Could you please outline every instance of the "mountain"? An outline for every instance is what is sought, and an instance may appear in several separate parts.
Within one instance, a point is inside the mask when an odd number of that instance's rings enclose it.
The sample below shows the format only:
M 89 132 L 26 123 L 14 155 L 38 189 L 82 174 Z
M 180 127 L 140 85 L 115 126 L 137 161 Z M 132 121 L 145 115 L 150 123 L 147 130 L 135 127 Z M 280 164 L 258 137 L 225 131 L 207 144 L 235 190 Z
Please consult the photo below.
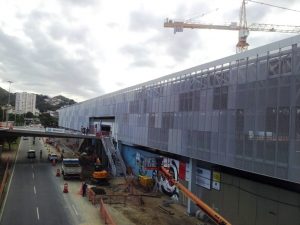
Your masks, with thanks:
M 56 96 L 52 98 L 46 95 L 41 95 L 43 94 L 38 95 L 37 93 L 36 98 L 36 108 L 41 112 L 45 112 L 49 110 L 54 111 L 64 106 L 71 105 L 76 103 L 74 100 L 67 98 L 61 95 Z M 0 106 L 5 105 L 7 104 L 8 100 L 8 91 L 0 87 Z M 15 98 L 16 94 L 14 93 L 10 93 L 10 104 L 15 107 Z
M 0 87 L 0 106 L 5 105 L 9 102 L 8 101 L 9 92 L 4 89 Z M 15 95 L 14 93 L 10 93 L 10 103 L 13 107 L 15 104 Z
M 36 109 L 37 107 L 40 111 L 41 112 L 45 112 L 49 110 L 52 111 L 54 111 L 64 106 L 75 104 L 76 102 L 73 100 L 60 95 L 52 98 L 48 97 L 50 96 L 42 95 L 37 95 L 36 102 Z

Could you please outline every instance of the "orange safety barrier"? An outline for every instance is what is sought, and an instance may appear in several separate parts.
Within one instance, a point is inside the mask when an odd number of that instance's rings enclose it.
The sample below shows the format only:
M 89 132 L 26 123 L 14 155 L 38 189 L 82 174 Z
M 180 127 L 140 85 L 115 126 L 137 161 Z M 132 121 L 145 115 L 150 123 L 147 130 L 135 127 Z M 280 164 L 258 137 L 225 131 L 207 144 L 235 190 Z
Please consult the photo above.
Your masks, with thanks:
M 92 202 L 93 205 L 95 205 L 96 201 L 96 195 L 94 191 L 90 188 L 88 188 L 88 200 Z
M 64 186 L 63 193 L 68 193 L 69 192 L 68 189 L 68 183 L 65 183 Z
M 101 197 L 99 202 L 100 206 L 100 215 L 102 219 L 103 219 L 105 224 L 110 225 L 116 225 L 116 224 L 113 220 L 111 216 L 106 208 L 102 199 Z
M 3 178 L 1 183 L 0 190 L 0 205 L 2 205 L 2 201 L 4 196 L 3 195 L 5 186 L 6 186 L 9 176 L 9 158 L 7 158 L 6 167 Z
M 56 176 L 56 177 L 60 177 L 60 169 L 57 169 Z
M 78 193 L 80 195 L 82 195 L 83 191 L 83 184 L 82 182 L 80 189 Z

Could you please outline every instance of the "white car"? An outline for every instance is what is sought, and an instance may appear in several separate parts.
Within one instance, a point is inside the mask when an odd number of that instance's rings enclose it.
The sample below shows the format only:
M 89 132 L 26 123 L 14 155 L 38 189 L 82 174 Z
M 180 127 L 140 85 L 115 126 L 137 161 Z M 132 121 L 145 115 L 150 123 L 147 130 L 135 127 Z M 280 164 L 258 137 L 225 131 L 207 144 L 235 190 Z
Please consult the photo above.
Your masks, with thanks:
M 57 163 L 58 159 L 58 155 L 55 153 L 51 153 L 49 154 L 48 155 L 48 159 L 51 161 L 55 160 Z

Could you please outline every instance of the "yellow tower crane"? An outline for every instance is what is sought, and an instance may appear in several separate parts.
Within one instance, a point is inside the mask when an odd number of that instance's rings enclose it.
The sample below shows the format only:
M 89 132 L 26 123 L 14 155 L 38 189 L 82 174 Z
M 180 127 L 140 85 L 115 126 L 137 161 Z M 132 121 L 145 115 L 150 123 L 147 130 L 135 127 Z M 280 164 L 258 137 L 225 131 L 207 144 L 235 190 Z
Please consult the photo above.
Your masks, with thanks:
M 238 42 L 236 46 L 236 52 L 242 52 L 248 49 L 249 44 L 247 43 L 247 39 L 250 31 L 278 32 L 283 33 L 300 33 L 300 26 L 282 25 L 253 23 L 248 26 L 246 16 L 246 1 L 274 7 L 292 11 L 296 12 L 300 12 L 300 11 L 279 6 L 277 6 L 265 3 L 252 0 L 242 0 L 242 4 L 240 10 L 239 20 L 239 24 L 236 22 L 232 22 L 228 25 L 229 24 L 219 25 L 215 25 L 205 24 L 190 20 L 182 21 L 171 20 L 167 18 L 164 23 L 164 28 L 174 28 L 174 33 L 179 32 L 183 32 L 183 28 L 198 29 L 208 29 L 227 30 L 231 30 L 238 31 Z

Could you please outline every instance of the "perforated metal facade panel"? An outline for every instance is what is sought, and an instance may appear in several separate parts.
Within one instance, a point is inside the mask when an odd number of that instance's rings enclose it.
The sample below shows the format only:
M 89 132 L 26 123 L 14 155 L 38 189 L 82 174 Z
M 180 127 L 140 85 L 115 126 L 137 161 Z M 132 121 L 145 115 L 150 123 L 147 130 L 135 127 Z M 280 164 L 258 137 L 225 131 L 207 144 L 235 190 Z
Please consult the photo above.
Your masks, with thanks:
M 115 116 L 119 140 L 158 149 L 193 158 L 274 177 L 300 183 L 300 43 L 300 36 L 288 39 L 202 65 L 145 83 L 96 98 L 59 110 L 59 122 L 60 126 L 79 130 L 82 125 L 87 126 L 90 117 Z

